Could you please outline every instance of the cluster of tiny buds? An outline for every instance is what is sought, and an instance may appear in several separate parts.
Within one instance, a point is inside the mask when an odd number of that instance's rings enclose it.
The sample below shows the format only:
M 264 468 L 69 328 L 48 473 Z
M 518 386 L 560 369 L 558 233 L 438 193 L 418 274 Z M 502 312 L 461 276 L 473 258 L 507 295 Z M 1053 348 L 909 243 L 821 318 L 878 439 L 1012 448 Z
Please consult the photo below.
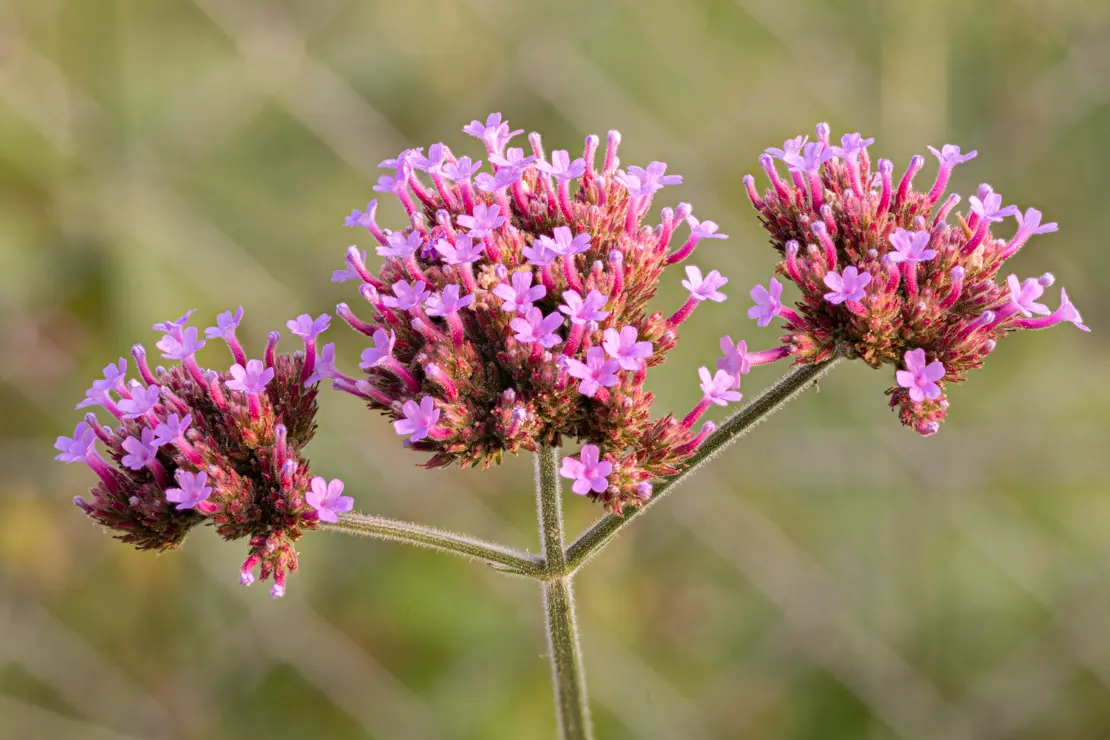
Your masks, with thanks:
M 126 357 L 104 367 L 103 378 L 94 381 L 77 408 L 100 407 L 114 419 L 114 425 L 103 425 L 91 411 L 69 437 L 59 436 L 55 445 L 59 461 L 86 463 L 100 479 L 88 498 L 77 496 L 73 502 L 98 523 L 114 531 L 118 538 L 141 549 L 163 550 L 179 546 L 192 526 L 207 522 L 225 539 L 251 537 L 251 552 L 241 568 L 240 581 L 247 586 L 255 580 L 254 569 L 260 566 L 262 578 L 273 577 L 272 596 L 284 595 L 286 573 L 296 569 L 295 541 L 304 529 L 316 528 L 319 522 L 336 522 L 338 514 L 352 509 L 353 499 L 342 495 L 343 482 L 311 476 L 301 450 L 315 433 L 315 386 L 320 376 L 315 339 L 328 327 L 329 317 L 303 315 L 286 323 L 290 332 L 304 340 L 304 350 L 290 355 L 277 355 L 278 332 L 270 333 L 263 359 L 248 359 L 236 335 L 244 310 L 222 312 L 201 337 L 196 327 L 187 326 L 192 310 L 176 320 L 153 325 L 163 336 L 156 344 L 163 357 L 179 365 L 151 368 L 142 344 L 131 349 L 139 378 L 129 379 Z M 233 360 L 227 372 L 202 369 L 195 355 L 211 340 L 223 340 Z
M 751 175 L 744 180 L 748 195 L 781 258 L 775 272 L 796 285 L 802 298 L 790 309 L 782 301 L 783 283 L 775 278 L 750 290 L 754 304 L 747 313 L 762 328 L 779 316 L 785 323 L 784 345 L 797 363 L 821 362 L 837 354 L 860 358 L 872 366 L 894 365 L 896 384 L 887 391 L 903 422 L 923 434 L 935 434 L 948 406 L 943 383 L 962 381 L 968 371 L 979 367 L 1002 335 L 1018 330 L 1044 328 L 1067 321 L 1086 331 L 1079 313 L 1062 290 L 1060 307 L 1054 312 L 1037 300 L 1055 279 L 1050 275 L 1022 280 L 1011 274 L 1002 285 L 995 279 L 1004 262 L 1018 252 L 1032 236 L 1057 231 L 1056 223 L 1042 223 L 1042 213 L 1031 207 L 1023 213 L 984 183 L 968 200 L 969 208 L 951 224 L 947 221 L 962 198 L 955 193 L 943 199 L 953 168 L 977 156 L 952 145 L 929 149 L 939 162 L 937 176 L 927 191 L 916 191 L 913 183 L 926 158 L 915 155 L 898 183 L 893 182 L 893 162 L 881 159 L 873 172 L 868 148 L 875 142 L 856 133 L 843 135 L 839 147 L 831 143 L 828 125 L 818 124 L 815 142 L 801 135 L 767 151 L 758 159 L 771 184 L 761 195 Z M 1018 222 L 1016 232 L 1010 238 L 996 239 L 990 229 L 1011 216 Z M 789 178 L 783 179 L 776 166 L 776 159 L 787 165 Z

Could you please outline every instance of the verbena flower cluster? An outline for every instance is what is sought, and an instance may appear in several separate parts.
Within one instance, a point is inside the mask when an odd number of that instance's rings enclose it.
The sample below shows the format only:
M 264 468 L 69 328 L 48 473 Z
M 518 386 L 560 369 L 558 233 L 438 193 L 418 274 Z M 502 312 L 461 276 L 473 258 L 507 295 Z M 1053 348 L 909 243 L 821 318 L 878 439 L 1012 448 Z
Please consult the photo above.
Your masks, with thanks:
M 320 521 L 337 521 L 337 513 L 351 510 L 354 501 L 342 495 L 343 482 L 312 477 L 301 451 L 314 435 L 317 389 L 316 336 L 328 326 L 328 317 L 301 316 L 287 324 L 292 333 L 304 339 L 305 351 L 289 355 L 276 354 L 279 333 L 271 332 L 263 360 L 248 359 L 235 333 L 244 311 L 221 313 L 215 326 L 204 331 L 207 338 L 224 340 L 234 360 L 227 372 L 202 369 L 194 356 L 207 342 L 187 323 L 192 312 L 152 327 L 165 335 L 156 343 L 164 358 L 180 363 L 152 370 L 141 344 L 131 349 L 139 379 L 128 379 L 128 361 L 124 358 L 104 368 L 104 378 L 93 382 L 77 409 L 98 405 L 112 417 L 113 426 L 103 425 L 90 411 L 71 436 L 57 438 L 57 460 L 86 463 L 100 479 L 88 498 L 76 497 L 74 501 L 88 516 L 116 533 L 116 537 L 142 550 L 165 550 L 179 546 L 193 526 L 209 522 L 224 539 L 250 538 L 250 551 L 241 569 L 240 582 L 249 586 L 258 567 L 262 579 L 273 577 L 272 596 L 284 595 L 287 573 L 298 568 L 294 542 Z
M 802 294 L 794 310 L 783 305 L 782 284 L 776 277 L 750 291 L 755 304 L 747 314 L 765 327 L 777 316 L 785 321 L 784 343 L 796 363 L 816 363 L 839 353 L 858 358 L 875 367 L 894 365 L 896 384 L 888 390 L 891 406 L 899 410 L 902 423 L 926 435 L 936 432 L 948 406 L 944 383 L 963 381 L 967 372 L 980 366 L 1001 337 L 1018 330 L 1043 328 L 1068 321 L 1087 332 L 1080 315 L 1062 289 L 1059 309 L 1052 311 L 1038 300 L 1055 279 L 1050 274 L 1022 279 L 1011 273 L 1003 284 L 996 279 L 1006 260 L 1016 254 L 1031 236 L 1056 231 L 1056 223 L 1042 223 L 1041 211 L 1002 204 L 1002 197 L 986 184 L 980 186 L 963 213 L 954 212 L 962 199 L 957 195 L 944 196 L 953 167 L 977 156 L 952 145 L 929 149 L 940 164 L 929 190 L 915 190 L 914 182 L 926 159 L 915 155 L 897 184 L 893 180 L 894 164 L 883 158 L 873 169 L 868 149 L 874 141 L 855 133 L 843 135 L 839 147 L 830 143 L 829 126 L 820 123 L 813 142 L 802 136 L 786 141 L 782 149 L 770 148 L 759 158 L 771 186 L 761 195 L 750 175 L 745 178 L 747 192 L 781 258 L 774 272 L 795 284 Z M 1016 231 L 1008 238 L 996 238 L 991 229 L 1011 216 L 1017 221 Z M 788 170 L 784 179 L 774 161 L 781 160 Z
M 406 151 L 380 164 L 388 170 L 374 189 L 398 197 L 410 220 L 393 232 L 376 223 L 376 200 L 347 217 L 346 225 L 366 228 L 385 262 L 373 272 L 358 247 L 348 248 L 345 269 L 335 271 L 334 281 L 357 280 L 367 305 L 358 313 L 342 303 L 336 312 L 373 344 L 362 353 L 362 377 L 355 379 L 328 365 L 335 387 L 361 398 L 390 417 L 409 447 L 432 454 L 426 465 L 489 466 L 505 454 L 560 443 L 564 436 L 587 443 L 580 460 L 569 460 L 562 470 L 576 492 L 590 495 L 616 512 L 651 496 L 651 481 L 670 473 L 694 452 L 713 425 L 692 429 L 710 404 L 739 400 L 739 371 L 702 372 L 703 401 L 685 419 L 651 417 L 652 394 L 643 391 L 648 368 L 660 364 L 676 343 L 679 328 L 701 302 L 723 302 L 726 277 L 688 265 L 682 283 L 690 297 L 670 315 L 646 310 L 667 268 L 688 258 L 702 239 L 724 239 L 713 222 L 696 220 L 688 204 L 663 209 L 659 226 L 643 224 L 659 190 L 682 182 L 661 162 L 618 169 L 619 132 L 609 132 L 601 168 L 596 166 L 600 138 L 588 136 L 581 158 L 562 150 L 546 153 L 539 133 L 527 136 L 528 149 L 508 146 L 518 134 L 495 113 L 462 129 L 484 143 L 490 168 L 468 156 L 458 156 L 442 143 Z M 689 233 L 672 248 L 676 230 L 684 221 Z

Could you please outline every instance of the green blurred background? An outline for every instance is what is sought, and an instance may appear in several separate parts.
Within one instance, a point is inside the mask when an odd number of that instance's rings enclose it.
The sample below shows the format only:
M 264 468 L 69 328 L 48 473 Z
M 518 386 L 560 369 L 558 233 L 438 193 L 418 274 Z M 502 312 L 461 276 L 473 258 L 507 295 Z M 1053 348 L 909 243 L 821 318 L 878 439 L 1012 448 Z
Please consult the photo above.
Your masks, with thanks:
M 1012 263 L 1020 276 L 1055 272 L 1094 330 L 1087 336 L 1069 326 L 1007 340 L 968 384 L 953 389 L 950 421 L 930 440 L 900 427 L 881 394 L 891 379 L 859 364 L 843 367 L 644 518 L 577 579 L 586 663 L 600 738 L 1081 739 L 1110 737 L 1110 500 L 1106 491 L 1110 409 L 1106 217 L 1110 186 L 1110 3 L 1093 0 L 697 0 L 584 0 L 524 4 L 505 0 L 5 0 L 0 3 L 0 739 L 550 738 L 555 733 L 537 587 L 445 556 L 333 534 L 310 535 L 284 601 L 236 584 L 245 547 L 199 531 L 182 551 L 158 557 L 130 550 L 94 528 L 69 502 L 92 482 L 87 468 L 52 463 L 52 442 L 79 418 L 71 407 L 103 365 L 155 336 L 149 325 L 196 306 L 202 328 L 227 307 L 247 307 L 242 337 L 257 354 L 267 331 L 302 311 L 320 312 L 356 295 L 327 280 L 358 233 L 341 227 L 344 214 L 368 201 L 379 161 L 406 147 L 444 140 L 462 154 L 481 151 L 459 128 L 495 109 L 556 148 L 579 149 L 585 133 L 621 129 L 625 164 L 665 159 L 686 181 L 662 200 L 688 200 L 732 238 L 702 245 L 693 262 L 729 275 L 732 301 L 699 309 L 671 360 L 652 376 L 659 412 L 685 412 L 697 399 L 695 367 L 713 362 L 723 332 L 765 348 L 777 338 L 744 317 L 747 290 L 774 262 L 740 185 L 760 151 L 827 119 L 836 133 L 859 130 L 878 138 L 873 152 L 899 162 L 950 140 L 981 153 L 954 178 L 962 193 L 987 179 L 1011 202 L 1039 207 L 1062 231 L 1035 239 Z M 322 396 L 321 432 L 309 450 L 315 469 L 344 479 L 361 509 L 464 531 L 535 550 L 529 459 L 513 459 L 496 471 L 420 470 L 382 419 L 330 391 Z M 358 339 L 341 325 L 329 332 L 349 367 L 357 363 Z M 570 529 L 587 525 L 598 509 L 567 496 Z M 666 277 L 660 308 L 680 303 L 678 273 Z M 744 381 L 751 396 L 780 370 L 761 367 Z M 399 207 L 388 205 L 382 220 L 398 224 Z

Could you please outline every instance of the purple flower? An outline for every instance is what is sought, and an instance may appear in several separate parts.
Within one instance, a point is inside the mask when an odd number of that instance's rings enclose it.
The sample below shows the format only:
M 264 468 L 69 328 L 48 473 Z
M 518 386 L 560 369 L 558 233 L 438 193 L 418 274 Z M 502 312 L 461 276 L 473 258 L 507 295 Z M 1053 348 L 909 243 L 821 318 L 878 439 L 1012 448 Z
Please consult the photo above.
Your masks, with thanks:
M 517 271 L 511 275 L 511 285 L 503 282 L 493 288 L 492 293 L 503 300 L 502 311 L 522 313 L 532 308 L 534 301 L 538 301 L 546 295 L 546 288 L 541 284 L 532 287 L 532 273 L 528 271 Z
M 699 302 L 709 300 L 720 303 L 726 299 L 726 295 L 717 289 L 728 283 L 728 278 L 723 277 L 716 269 L 703 277 L 699 268 L 695 266 L 687 266 L 685 271 L 688 279 L 681 282 L 682 286 L 688 290 L 694 300 Z
M 652 161 L 646 169 L 636 166 L 628 166 L 627 173 L 618 173 L 617 178 L 626 188 L 630 195 L 637 197 L 649 196 L 668 185 L 682 184 L 682 176 L 674 175 L 665 175 L 667 167 L 666 162 Z
M 109 364 L 103 368 L 104 380 L 94 380 L 92 386 L 93 389 L 106 392 L 112 390 L 116 390 L 123 386 L 123 381 L 126 375 L 127 360 L 121 357 L 117 364 Z
M 467 215 L 459 215 L 456 220 L 459 225 L 469 230 L 471 236 L 475 238 L 481 238 L 500 226 L 506 221 L 506 217 L 499 215 L 501 206 L 495 205 L 488 207 L 482 203 L 475 206 L 473 216 Z
M 94 385 L 85 391 L 85 398 L 76 405 L 75 409 L 85 408 L 90 406 L 99 405 L 109 409 L 115 407 L 108 390 L 102 388 L 98 388 L 97 384 L 103 381 L 94 381 Z
M 1082 318 L 1080 314 L 1068 297 L 1065 290 L 1061 288 L 1061 307 L 1052 315 L 1059 320 L 1073 323 L 1079 329 L 1089 332 L 1091 329 L 1082 323 Z
M 365 349 L 361 354 L 362 362 L 359 367 L 365 370 L 378 365 L 387 359 L 391 359 L 396 339 L 395 332 L 391 330 L 388 335 L 381 328 L 374 332 L 372 339 L 375 347 Z
M 502 167 L 493 174 L 485 173 L 479 173 L 475 179 L 475 184 L 478 190 L 483 192 L 490 193 L 509 187 L 520 179 L 523 171 L 507 167 Z
M 652 342 L 648 341 L 637 341 L 639 331 L 633 326 L 626 326 L 619 331 L 611 328 L 605 330 L 602 344 L 607 353 L 625 370 L 634 371 L 641 369 L 645 363 L 645 359 L 651 356 L 653 352 Z
M 542 236 L 533 241 L 531 246 L 525 247 L 522 251 L 523 256 L 527 259 L 528 264 L 539 267 L 544 267 L 551 264 L 560 254 L 555 249 L 555 243 L 550 237 Z
M 500 113 L 491 113 L 487 118 L 484 125 L 476 119 L 463 128 L 463 132 L 480 139 L 484 142 L 489 150 L 496 152 L 500 152 L 511 138 L 523 132 L 523 130 L 509 131 L 508 121 L 502 122 Z
M 129 453 L 121 458 L 121 463 L 132 470 L 140 470 L 154 459 L 160 444 L 155 438 L 154 432 L 149 428 L 142 428 L 140 439 L 129 435 L 122 443 L 123 449 Z
M 293 320 L 287 321 L 287 326 L 290 332 L 296 336 L 300 337 L 306 341 L 311 341 L 326 330 L 330 323 L 330 316 L 327 314 L 322 314 L 313 320 L 309 314 L 302 314 Z
M 393 422 L 396 433 L 400 435 L 410 435 L 410 442 L 416 442 L 426 438 L 439 419 L 441 414 L 440 410 L 435 407 L 435 402 L 432 396 L 425 395 L 418 404 L 411 400 L 405 402 L 402 407 L 402 411 L 407 418 Z
M 960 146 L 947 144 L 942 146 L 940 151 L 931 146 L 927 147 L 932 154 L 937 158 L 941 166 L 950 168 L 962 163 L 969 161 L 977 156 L 977 151 L 972 151 L 966 154 L 961 154 Z
M 406 310 L 418 307 L 425 301 L 430 294 L 424 281 L 419 280 L 414 285 L 404 281 L 395 282 L 392 287 L 394 295 L 382 297 L 382 303 L 389 307 Z
M 601 321 L 609 315 L 608 311 L 599 310 L 607 303 L 607 298 L 596 290 L 591 290 L 584 300 L 576 290 L 568 290 L 562 294 L 565 304 L 559 306 L 559 311 L 567 315 L 574 324 L 583 325 L 590 321 Z
M 460 297 L 460 286 L 456 284 L 450 284 L 445 286 L 441 294 L 434 294 L 426 302 L 428 315 L 445 317 L 455 313 L 473 303 L 474 299 L 473 294 Z
M 273 379 L 275 372 L 273 368 L 266 368 L 261 360 L 251 359 L 247 363 L 245 368 L 237 363 L 231 366 L 229 371 L 232 379 L 225 381 L 226 387 L 232 390 L 240 391 L 250 394 L 257 394 L 263 392 L 267 384 Z
M 84 461 L 88 452 L 92 447 L 95 441 L 95 432 L 86 422 L 82 421 L 77 424 L 72 438 L 62 436 L 58 436 L 54 446 L 60 453 L 53 459 L 68 463 Z
M 579 495 L 584 495 L 592 491 L 596 493 L 603 493 L 608 487 L 608 476 L 612 473 L 613 467 L 609 460 L 599 461 L 599 448 L 591 443 L 582 447 L 578 458 L 570 457 L 563 458 L 560 473 L 562 477 L 573 480 L 572 491 Z
M 317 511 L 319 520 L 333 523 L 338 522 L 338 514 L 353 510 L 354 501 L 352 497 L 342 495 L 344 488 L 343 482 L 339 479 L 334 479 L 329 482 L 322 477 L 317 476 L 312 479 L 310 489 L 305 493 L 306 502 Z
M 800 153 L 808 140 L 808 136 L 799 136 L 792 139 L 786 140 L 782 149 L 776 148 L 769 148 L 765 149 L 765 153 L 775 158 L 784 159 L 786 155 L 795 155 Z
M 307 387 L 315 383 L 325 379 L 336 378 L 340 375 L 335 366 L 335 343 L 328 343 L 319 350 L 313 370 L 312 374 L 305 380 L 304 386 Z
M 473 238 L 468 235 L 459 235 L 454 246 L 445 239 L 440 239 L 435 242 L 434 248 L 442 257 L 445 262 L 450 265 L 457 265 L 475 262 L 482 257 L 482 243 L 475 243 Z
M 392 232 L 386 236 L 387 245 L 377 247 L 376 251 L 378 256 L 404 258 L 414 254 L 422 245 L 424 237 L 417 231 L 413 230 L 407 235 L 402 232 Z
M 540 308 L 533 307 L 522 317 L 513 318 L 509 325 L 515 333 L 515 339 L 522 343 L 533 343 L 538 342 L 543 348 L 551 348 L 563 340 L 554 332 L 562 326 L 565 320 L 560 314 L 554 312 L 544 317 Z
M 588 397 L 594 397 L 600 387 L 611 387 L 618 384 L 619 380 L 616 374 L 620 368 L 620 363 L 616 360 L 605 360 L 605 350 L 601 347 L 594 346 L 587 351 L 585 363 L 569 357 L 565 360 L 568 373 L 573 377 L 581 379 L 578 392 Z
M 183 436 L 190 425 L 192 420 L 192 415 L 187 413 L 183 419 L 179 418 L 178 414 L 173 413 L 155 427 L 154 432 L 154 436 L 159 445 L 171 444 L 175 441 Z
M 1002 198 L 1000 194 L 992 192 L 988 187 L 984 198 L 969 196 L 969 203 L 972 211 L 988 222 L 1001 222 L 1005 217 L 1018 214 L 1018 208 L 1014 205 L 1001 207 Z
M 498 166 L 499 170 L 504 169 L 509 169 L 518 173 L 537 160 L 534 155 L 524 156 L 523 148 L 509 148 L 504 156 L 495 153 L 490 156 L 490 162 Z
M 801 153 L 786 154 L 783 159 L 789 166 L 789 171 L 815 175 L 823 164 L 835 156 L 832 149 L 816 142 L 805 144 Z
M 924 261 L 934 258 L 937 254 L 936 250 L 926 249 L 931 238 L 930 232 L 926 230 L 910 232 L 899 227 L 888 239 L 895 248 L 894 252 L 888 253 L 887 257 L 891 263 L 896 264 L 904 262 L 913 263 Z
M 757 319 L 758 327 L 767 327 L 772 320 L 783 308 L 781 297 L 783 286 L 776 278 L 772 277 L 769 283 L 769 290 L 758 283 L 750 292 L 750 296 L 756 304 L 749 308 L 747 314 L 750 319 Z
M 223 338 L 228 338 L 233 336 L 240 323 L 243 316 L 243 308 L 239 307 L 233 315 L 231 311 L 226 311 L 217 315 L 217 326 L 206 328 L 205 333 L 206 337 L 210 339 Z
M 331 282 L 343 282 L 356 279 L 360 279 L 360 277 L 356 271 L 347 269 L 334 270 L 331 278 Z M 361 250 L 361 263 L 365 264 L 367 254 L 366 250 Z
M 441 143 L 435 143 L 430 146 L 426 157 L 417 150 L 411 157 L 410 161 L 413 167 L 432 174 L 438 174 L 441 170 L 446 160 L 448 152 L 446 147 Z
M 717 359 L 717 367 L 719 371 L 723 371 L 735 377 L 738 385 L 740 376 L 750 373 L 750 362 L 747 351 L 746 341 L 741 340 L 734 345 L 730 336 L 725 336 L 720 339 L 719 346 L 725 357 Z
M 690 215 L 685 219 L 691 230 L 690 238 L 701 240 L 709 238 L 716 239 L 727 239 L 729 235 L 717 233 L 719 228 L 718 224 L 713 221 L 709 220 L 699 222 L 694 216 Z
M 1033 235 L 1056 232 L 1058 229 L 1058 223 L 1052 222 L 1041 225 L 1042 213 L 1034 208 L 1028 208 L 1023 216 L 1019 209 L 1013 214 L 1019 225 L 1019 233 L 1027 237 Z
M 565 182 L 582 176 L 585 171 L 585 163 L 583 157 L 571 161 L 568 152 L 564 150 L 555 150 L 551 156 L 552 162 L 537 161 L 534 165 L 536 169 L 554 176 L 560 182 Z
M 141 416 L 154 407 L 160 399 L 161 390 L 159 386 L 153 385 L 145 388 L 136 382 L 130 389 L 131 399 L 123 398 L 118 403 L 119 409 L 124 412 L 123 419 L 131 419 Z
M 206 342 L 202 339 L 198 339 L 198 331 L 196 327 L 188 327 L 176 334 L 168 333 L 158 341 L 156 345 L 162 352 L 162 356 L 167 359 L 180 360 L 185 360 L 192 357 L 198 350 L 205 346 Z
M 701 380 L 700 387 L 704 395 L 704 399 L 720 406 L 725 406 L 730 402 L 739 402 L 743 394 L 733 389 L 739 386 L 739 378 L 724 370 L 719 369 L 711 376 L 707 367 L 701 367 L 698 372 Z
M 1010 274 L 1007 280 L 1010 291 L 1010 300 L 1024 316 L 1031 317 L 1033 313 L 1045 315 L 1052 313 L 1048 307 L 1035 301 L 1044 293 L 1044 287 L 1036 278 L 1028 278 L 1022 284 L 1016 275 Z
M 360 226 L 366 228 L 372 226 L 374 222 L 374 215 L 377 205 L 377 201 L 373 200 L 367 203 L 366 211 L 362 212 L 354 208 L 350 215 L 345 218 L 344 225 L 350 227 Z
M 856 161 L 863 150 L 874 143 L 875 138 L 864 139 L 857 131 L 856 133 L 846 134 L 842 136 L 840 147 L 830 147 L 830 150 L 836 155 L 848 161 Z
M 553 237 L 540 236 L 539 241 L 544 248 L 564 257 L 572 257 L 589 249 L 591 238 L 588 233 L 583 233 L 573 237 L 570 228 L 565 226 L 560 226 L 553 229 Z
M 945 369 L 942 363 L 938 361 L 926 364 L 926 355 L 923 349 L 919 348 L 911 351 L 907 351 L 904 356 L 906 369 L 895 372 L 898 385 L 908 389 L 910 398 L 915 402 L 920 403 L 927 398 L 931 400 L 938 398 L 941 394 L 941 389 L 936 382 L 944 377 Z
M 204 485 L 207 480 L 207 473 L 202 471 L 195 474 L 179 468 L 175 473 L 175 479 L 179 487 L 165 489 L 166 500 L 177 505 L 178 510 L 192 509 L 198 504 L 208 499 L 212 492 L 212 488 Z
M 453 182 L 462 181 L 469 181 L 472 176 L 479 170 L 482 164 L 481 160 L 472 163 L 471 158 L 463 156 L 459 159 L 457 163 L 448 163 L 443 166 L 442 171 L 445 178 Z
M 830 288 L 832 292 L 824 294 L 824 299 L 834 304 L 840 304 L 847 300 L 860 301 L 866 294 L 864 289 L 871 280 L 871 275 L 865 272 L 861 274 L 855 266 L 847 266 L 841 274 L 834 271 L 825 275 L 824 280 L 825 285 Z
M 187 323 L 191 315 L 197 309 L 190 309 L 185 314 L 175 321 L 168 321 L 153 325 L 152 329 L 168 334 L 173 335 L 179 334 L 181 330 Z

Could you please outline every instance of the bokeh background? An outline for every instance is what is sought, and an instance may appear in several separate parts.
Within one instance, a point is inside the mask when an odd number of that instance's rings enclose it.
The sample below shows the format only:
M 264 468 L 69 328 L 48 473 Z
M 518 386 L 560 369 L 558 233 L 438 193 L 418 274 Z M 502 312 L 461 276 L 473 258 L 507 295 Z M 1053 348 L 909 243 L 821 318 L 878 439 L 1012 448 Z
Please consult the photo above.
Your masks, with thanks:
M 378 162 L 403 148 L 443 140 L 462 153 L 481 151 L 459 128 L 495 109 L 556 148 L 579 149 L 585 133 L 621 129 L 625 164 L 665 159 L 686 181 L 663 200 L 688 200 L 732 239 L 702 244 L 694 263 L 729 275 L 732 300 L 697 311 L 672 359 L 652 374 L 660 412 L 685 412 L 697 399 L 696 366 L 711 363 L 724 332 L 762 348 L 777 338 L 745 318 L 747 287 L 765 278 L 773 260 L 741 190 L 759 152 L 826 119 L 838 135 L 858 129 L 879 139 L 873 150 L 898 162 L 948 141 L 981 152 L 953 181 L 964 194 L 986 178 L 1011 202 L 1040 207 L 1061 232 L 1035 239 L 1012 263 L 1020 276 L 1053 271 L 1085 314 L 1091 335 L 1068 326 L 1006 340 L 968 384 L 953 389 L 950 421 L 930 440 L 900 427 L 881 394 L 891 378 L 858 364 L 841 368 L 647 516 L 577 578 L 579 614 L 599 737 L 922 740 L 1084 739 L 1110 736 L 1110 433 L 1107 206 L 1110 195 L 1110 4 L 1093 0 L 570 0 L 542 4 L 499 0 L 5 0 L 0 18 L 0 739 L 546 739 L 555 733 L 537 587 L 445 556 L 323 532 L 303 540 L 301 569 L 281 602 L 236 584 L 245 548 L 198 531 L 182 551 L 158 557 L 129 550 L 94 528 L 69 502 L 91 484 L 88 470 L 52 462 L 54 436 L 72 430 L 75 402 L 106 362 L 155 337 L 149 325 L 196 306 L 202 327 L 220 310 L 245 305 L 244 340 L 258 353 L 267 331 L 302 311 L 318 312 L 355 297 L 328 279 L 348 244 L 367 235 L 342 228 L 343 215 L 371 198 Z M 316 469 L 345 479 L 361 510 L 425 522 L 536 550 L 529 459 L 514 459 L 495 471 L 420 470 L 384 421 L 336 394 L 323 393 L 320 434 L 309 449 Z M 357 363 L 358 339 L 341 325 L 329 332 L 349 366 Z M 599 511 L 568 495 L 569 529 L 584 527 Z M 678 273 L 667 278 L 661 308 L 682 300 Z M 744 381 L 750 396 L 779 371 L 762 367 Z

